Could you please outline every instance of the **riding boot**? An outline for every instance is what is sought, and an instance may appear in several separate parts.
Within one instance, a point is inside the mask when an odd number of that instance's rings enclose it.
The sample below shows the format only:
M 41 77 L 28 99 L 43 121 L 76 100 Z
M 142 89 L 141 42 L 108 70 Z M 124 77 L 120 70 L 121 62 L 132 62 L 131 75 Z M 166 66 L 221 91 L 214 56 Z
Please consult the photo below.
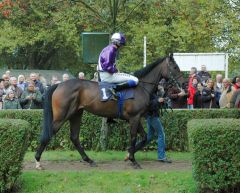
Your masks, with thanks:
M 124 83 L 117 84 L 115 88 L 113 89 L 116 91 L 118 91 L 132 87 L 133 86 L 130 86 L 128 82 L 124 82 Z

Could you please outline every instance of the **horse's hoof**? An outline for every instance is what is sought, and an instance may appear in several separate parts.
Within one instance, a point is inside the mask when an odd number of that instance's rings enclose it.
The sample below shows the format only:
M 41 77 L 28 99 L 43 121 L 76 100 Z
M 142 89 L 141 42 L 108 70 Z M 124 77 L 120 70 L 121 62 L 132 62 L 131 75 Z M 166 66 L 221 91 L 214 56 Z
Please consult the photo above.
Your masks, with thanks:
M 36 167 L 34 167 L 38 170 L 43 170 L 45 169 L 41 166 L 40 162 L 36 162 Z
M 136 163 L 132 163 L 132 167 L 135 169 L 141 169 L 143 168 L 139 165 L 141 164 Z
M 129 154 L 125 156 L 127 157 L 124 158 L 124 161 L 128 161 L 129 159 Z
M 91 167 L 97 167 L 97 166 L 96 162 L 92 161 L 94 162 L 89 163 Z

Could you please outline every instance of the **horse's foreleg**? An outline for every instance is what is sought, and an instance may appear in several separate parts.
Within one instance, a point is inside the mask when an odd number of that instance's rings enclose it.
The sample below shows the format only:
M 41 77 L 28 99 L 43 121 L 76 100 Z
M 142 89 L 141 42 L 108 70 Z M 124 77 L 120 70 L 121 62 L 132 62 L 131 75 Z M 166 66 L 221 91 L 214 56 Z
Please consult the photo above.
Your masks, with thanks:
M 147 136 L 146 132 L 145 132 L 143 127 L 141 123 L 139 121 L 138 132 L 140 135 L 142 139 L 139 143 L 138 142 L 135 148 L 135 153 L 139 150 L 143 148 L 147 142 Z
M 70 138 L 72 142 L 80 154 L 83 160 L 89 163 L 91 167 L 92 166 L 96 166 L 96 163 L 88 157 L 80 143 L 79 137 L 80 129 L 80 124 L 82 115 L 82 111 L 80 112 L 75 114 L 69 119 L 70 121 L 70 129 L 71 133 L 70 134 Z
M 130 126 L 131 130 L 130 133 L 131 137 L 130 148 L 128 149 L 129 155 L 129 159 L 132 163 L 134 168 L 138 169 L 142 167 L 136 162 L 134 155 L 136 151 L 136 147 L 137 135 L 137 130 L 139 123 L 140 119 L 139 117 L 135 117 L 135 118 L 130 119 Z

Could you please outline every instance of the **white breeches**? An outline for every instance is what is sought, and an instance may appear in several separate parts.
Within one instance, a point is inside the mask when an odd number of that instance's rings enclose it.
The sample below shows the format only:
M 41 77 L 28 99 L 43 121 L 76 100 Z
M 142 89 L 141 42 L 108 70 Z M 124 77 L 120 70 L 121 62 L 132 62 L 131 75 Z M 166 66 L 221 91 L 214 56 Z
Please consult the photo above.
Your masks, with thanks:
M 104 82 L 115 83 L 119 83 L 128 82 L 126 81 L 131 80 L 135 82 L 137 86 L 139 80 L 138 79 L 138 78 L 129 74 L 123 73 L 113 73 L 113 74 L 106 72 L 99 72 L 101 81 Z

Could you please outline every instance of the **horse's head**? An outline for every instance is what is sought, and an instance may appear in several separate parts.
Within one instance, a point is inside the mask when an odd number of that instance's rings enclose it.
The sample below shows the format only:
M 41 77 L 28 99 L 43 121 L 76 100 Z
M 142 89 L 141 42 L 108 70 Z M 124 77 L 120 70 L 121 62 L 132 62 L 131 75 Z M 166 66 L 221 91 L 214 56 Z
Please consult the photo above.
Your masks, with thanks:
M 161 73 L 163 78 L 164 78 L 168 81 L 174 83 L 172 84 L 176 84 L 180 89 L 182 86 L 182 85 L 185 81 L 183 77 L 183 76 L 182 72 L 181 72 L 179 67 L 173 57 L 173 54 L 170 54 L 167 58 L 166 56 L 165 64 L 162 69 L 162 73 Z

